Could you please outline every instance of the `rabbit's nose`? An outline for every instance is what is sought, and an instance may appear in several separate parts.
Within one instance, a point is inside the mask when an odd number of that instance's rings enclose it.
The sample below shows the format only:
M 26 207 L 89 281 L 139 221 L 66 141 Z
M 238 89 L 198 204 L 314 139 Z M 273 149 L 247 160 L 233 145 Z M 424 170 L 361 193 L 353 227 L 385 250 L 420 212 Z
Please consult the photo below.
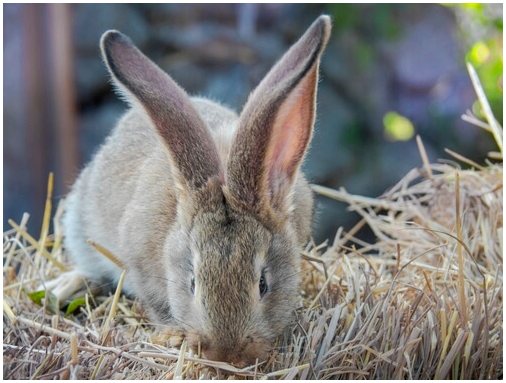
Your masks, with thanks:
M 211 360 L 227 362 L 232 364 L 238 367 L 245 367 L 249 361 L 244 359 L 242 353 L 235 349 L 221 348 L 205 347 L 207 348 L 202 348 L 202 353 L 204 357 Z
M 223 349 L 223 348 L 214 347 L 210 344 L 209 343 L 205 344 L 202 344 L 201 348 L 203 356 L 208 359 L 212 360 L 221 361 L 227 361 L 229 353 L 228 350 Z
M 260 361 L 264 360 L 268 353 L 269 345 L 267 342 L 252 342 L 228 348 L 222 346 L 214 347 L 210 344 L 204 345 L 208 347 L 202 347 L 202 355 L 208 359 L 230 363 L 240 368 L 255 364 L 257 360 Z

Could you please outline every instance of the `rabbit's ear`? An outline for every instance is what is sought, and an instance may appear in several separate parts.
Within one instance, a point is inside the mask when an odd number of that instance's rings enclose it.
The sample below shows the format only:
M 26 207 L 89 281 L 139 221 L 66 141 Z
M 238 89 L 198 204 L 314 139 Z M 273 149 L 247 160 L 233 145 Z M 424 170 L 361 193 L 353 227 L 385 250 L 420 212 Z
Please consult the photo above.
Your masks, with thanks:
M 126 95 L 128 100 L 138 104 L 143 107 L 154 124 L 169 150 L 171 158 L 181 177 L 183 182 L 191 189 L 200 189 L 212 177 L 223 177 L 217 149 L 206 126 L 198 114 L 185 91 L 181 88 L 163 71 L 149 59 L 132 43 L 130 39 L 118 31 L 111 30 L 104 33 L 100 42 L 103 58 L 116 84 Z
M 311 138 L 315 116 L 315 106 L 319 61 L 329 37 L 331 28 L 330 18 L 324 15 L 319 17 L 271 70 L 251 95 L 241 113 L 238 131 L 232 146 L 227 166 L 226 182 L 229 196 L 233 204 L 254 213 L 269 223 L 282 222 L 289 211 L 291 190 L 300 165 Z

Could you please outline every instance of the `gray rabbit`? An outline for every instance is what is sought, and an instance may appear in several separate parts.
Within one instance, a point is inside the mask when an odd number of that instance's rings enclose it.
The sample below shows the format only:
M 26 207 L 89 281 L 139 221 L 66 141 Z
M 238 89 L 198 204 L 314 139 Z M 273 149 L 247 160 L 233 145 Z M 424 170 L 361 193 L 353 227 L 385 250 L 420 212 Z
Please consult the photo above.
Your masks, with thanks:
M 331 26 L 329 16 L 319 17 L 271 70 L 249 98 L 240 115 L 218 104 L 203 98 L 191 98 L 165 73 L 134 46 L 130 39 L 117 31 L 107 31 L 101 38 L 101 48 L 104 60 L 121 95 L 131 106 L 90 163 L 84 168 L 68 196 L 64 218 L 65 244 L 76 268 L 48 286 L 61 298 L 77 289 L 85 278 L 96 282 L 117 281 L 121 272 L 119 267 L 92 249 L 86 242 L 89 238 L 112 251 L 127 268 L 124 290 L 139 298 L 154 321 L 170 326 L 184 333 L 191 347 L 199 343 L 206 358 L 241 363 L 264 357 L 275 339 L 288 325 L 299 302 L 300 252 L 310 236 L 313 200 L 309 186 L 299 168 L 311 139 L 315 117 L 319 60 L 329 38 Z

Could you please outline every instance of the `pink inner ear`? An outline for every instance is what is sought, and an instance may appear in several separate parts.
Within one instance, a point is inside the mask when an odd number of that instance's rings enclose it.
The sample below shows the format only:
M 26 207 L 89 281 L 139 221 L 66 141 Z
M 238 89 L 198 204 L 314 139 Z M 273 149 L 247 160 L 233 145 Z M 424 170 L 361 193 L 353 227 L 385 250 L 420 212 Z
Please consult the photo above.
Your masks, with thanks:
M 275 119 L 272 135 L 269 144 L 267 159 L 265 164 L 268 174 L 268 189 L 273 197 L 287 193 L 292 183 L 296 171 L 303 157 L 311 136 L 314 114 L 314 101 L 317 68 L 315 66 L 290 93 L 279 109 Z

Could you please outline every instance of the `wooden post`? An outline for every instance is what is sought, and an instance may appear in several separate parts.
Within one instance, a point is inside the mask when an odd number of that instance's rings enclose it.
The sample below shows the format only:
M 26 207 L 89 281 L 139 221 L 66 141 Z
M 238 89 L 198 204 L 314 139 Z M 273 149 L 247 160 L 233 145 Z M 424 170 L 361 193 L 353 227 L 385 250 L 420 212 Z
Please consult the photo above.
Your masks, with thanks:
M 60 192 L 66 193 L 74 180 L 78 169 L 79 154 L 78 149 L 78 135 L 76 117 L 76 99 L 74 69 L 73 60 L 74 62 L 72 39 L 73 34 L 70 4 L 55 3 L 47 4 L 48 10 L 49 57 L 50 61 L 49 69 L 53 92 L 53 101 L 54 125 L 53 129 L 55 140 L 53 149 L 57 155 L 55 159 L 58 165 L 55 169 L 60 172 L 57 176 L 57 182 Z
M 11 50 L 19 60 L 4 59 L 4 98 L 9 100 L 3 104 L 5 108 L 4 131 L 6 146 L 4 146 L 4 166 L 9 169 L 4 203 L 8 208 L 8 217 L 4 217 L 4 223 L 9 218 L 19 219 L 23 211 L 28 211 L 32 217 L 29 223 L 29 229 L 36 234 L 40 227 L 46 193 L 47 179 L 50 171 L 55 172 L 55 197 L 60 197 L 66 193 L 78 170 L 78 136 L 75 111 L 76 107 L 75 87 L 73 63 L 71 4 L 7 4 L 14 18 L 12 27 L 21 24 L 18 32 L 21 36 L 8 33 L 3 37 L 9 39 Z

